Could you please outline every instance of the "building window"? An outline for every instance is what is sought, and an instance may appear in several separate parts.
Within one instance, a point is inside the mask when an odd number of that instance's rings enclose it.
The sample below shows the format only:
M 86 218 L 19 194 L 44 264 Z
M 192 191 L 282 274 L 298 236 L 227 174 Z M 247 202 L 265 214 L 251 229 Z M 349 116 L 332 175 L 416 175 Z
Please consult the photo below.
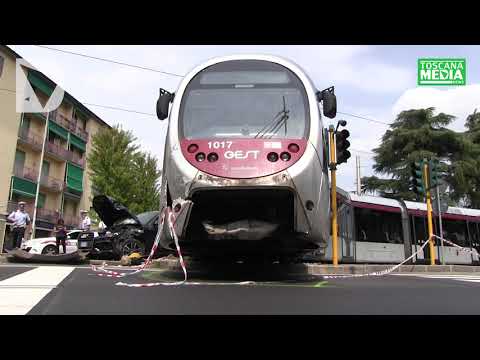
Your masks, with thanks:
M 0 54 L 0 77 L 2 76 L 4 64 L 4 56 L 3 58 Z

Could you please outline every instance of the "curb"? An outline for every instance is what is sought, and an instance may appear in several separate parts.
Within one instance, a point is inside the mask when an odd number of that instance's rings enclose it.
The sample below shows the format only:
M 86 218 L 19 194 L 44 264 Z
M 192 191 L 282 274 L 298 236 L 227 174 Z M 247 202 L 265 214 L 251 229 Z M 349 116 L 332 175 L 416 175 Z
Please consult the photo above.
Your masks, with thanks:
M 271 270 L 275 267 L 279 269 L 286 270 L 292 274 L 299 273 L 314 275 L 339 274 L 364 274 L 384 270 L 395 265 L 390 264 L 382 265 L 358 264 L 341 264 L 336 267 L 330 264 L 322 264 L 308 263 L 306 264 L 278 265 L 272 265 Z M 396 273 L 480 273 L 480 266 L 470 265 L 402 265 L 393 272 Z M 172 259 L 160 258 L 153 261 L 147 268 L 159 268 L 164 270 L 183 271 L 177 259 Z M 200 271 L 208 269 L 208 265 L 203 264 L 185 259 L 187 270 L 190 272 Z M 109 260 L 90 260 L 82 263 L 93 265 L 101 265 L 104 263 L 109 266 L 116 266 L 121 265 L 121 261 Z M 11 263 L 8 258 L 8 254 L 0 254 L 0 264 L 5 263 Z M 242 264 L 221 265 L 225 268 L 240 269 Z
M 310 263 L 306 264 L 277 265 L 279 269 L 287 269 L 292 273 L 307 273 L 313 275 L 340 274 L 365 274 L 373 272 L 382 271 L 393 266 L 392 264 L 378 265 L 363 264 L 347 265 L 339 265 L 336 267 L 330 264 L 315 264 Z M 480 273 L 480 266 L 456 265 L 402 265 L 393 272 L 396 273 L 436 273 L 440 272 L 445 273 Z M 182 269 L 177 259 L 156 259 L 146 268 L 158 268 L 168 270 L 181 271 Z M 206 270 L 208 266 L 185 260 L 187 271 L 197 271 Z M 243 265 L 239 264 L 231 264 L 229 267 L 238 269 Z
M 105 260 L 84 260 L 79 262 L 83 264 L 97 265 L 101 265 L 104 263 L 109 266 L 120 265 L 121 265 L 121 261 Z M 5 263 L 15 263 L 14 261 L 10 261 L 8 254 L 0 254 L 0 264 Z M 37 263 L 33 263 L 31 264 L 35 264 Z

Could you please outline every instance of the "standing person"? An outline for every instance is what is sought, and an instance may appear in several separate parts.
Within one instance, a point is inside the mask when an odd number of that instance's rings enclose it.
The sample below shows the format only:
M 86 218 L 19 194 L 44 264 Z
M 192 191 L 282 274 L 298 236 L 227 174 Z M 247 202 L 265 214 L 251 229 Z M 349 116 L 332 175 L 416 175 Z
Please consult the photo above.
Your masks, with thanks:
M 66 254 L 66 240 L 67 236 L 66 229 L 64 224 L 64 220 L 60 217 L 59 217 L 56 224 L 54 229 L 56 240 L 56 254 L 59 254 L 59 250 L 60 242 L 62 245 L 64 254 Z
M 13 249 L 20 248 L 22 243 L 23 238 L 27 227 L 31 222 L 29 214 L 25 210 L 25 202 L 22 201 L 18 203 L 18 209 L 10 214 L 8 217 L 8 221 L 13 222 L 12 236 L 13 245 L 12 243 Z
M 91 221 L 87 214 L 88 214 L 88 211 L 84 210 L 81 210 L 81 217 L 80 230 L 88 231 L 90 230 L 91 222 Z

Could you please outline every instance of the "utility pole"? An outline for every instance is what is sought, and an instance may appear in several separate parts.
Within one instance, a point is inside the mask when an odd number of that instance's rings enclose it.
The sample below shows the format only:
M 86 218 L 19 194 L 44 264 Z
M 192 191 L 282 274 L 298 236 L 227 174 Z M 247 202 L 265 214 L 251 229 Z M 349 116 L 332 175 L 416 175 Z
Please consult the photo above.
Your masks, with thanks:
M 427 160 L 425 158 L 423 165 L 424 176 L 425 182 L 426 197 L 427 203 L 427 216 L 428 224 L 429 238 L 430 260 L 430 264 L 435 265 L 434 241 L 433 232 L 432 210 L 431 199 L 430 185 L 429 172 L 429 165 Z
M 39 193 L 41 178 L 45 148 L 47 144 L 47 139 L 49 124 L 49 113 L 47 113 L 43 140 L 42 150 L 40 160 L 40 166 L 37 179 L 37 184 L 35 200 L 34 207 L 34 211 L 32 221 L 31 235 L 30 239 L 33 239 L 35 235 L 36 224 L 37 210 L 38 201 Z
M 357 195 L 361 195 L 361 185 L 360 168 L 360 156 L 357 155 L 356 158 L 356 179 L 357 191 Z
M 329 134 L 330 163 L 331 179 L 331 200 L 332 222 L 332 257 L 333 265 L 336 266 L 338 265 L 338 261 L 337 246 L 338 242 L 337 233 L 338 229 L 337 222 L 337 213 L 336 190 L 336 152 L 335 135 L 334 126 L 330 125 L 328 130 Z

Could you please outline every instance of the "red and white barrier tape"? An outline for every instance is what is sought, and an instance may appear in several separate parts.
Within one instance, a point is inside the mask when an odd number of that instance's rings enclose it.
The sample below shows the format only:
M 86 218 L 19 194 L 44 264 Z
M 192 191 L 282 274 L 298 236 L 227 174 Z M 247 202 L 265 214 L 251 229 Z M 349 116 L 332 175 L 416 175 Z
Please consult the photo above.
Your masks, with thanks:
M 448 244 L 449 244 L 457 248 L 462 251 L 466 252 L 479 256 L 479 253 L 475 250 L 471 250 L 467 248 L 460 246 L 446 239 L 436 235 L 432 235 L 435 237 L 440 240 L 442 240 Z
M 105 263 L 99 267 L 92 265 L 92 270 L 96 272 L 101 272 L 97 276 L 106 277 L 112 277 L 119 278 L 136 274 L 144 270 L 147 265 L 149 265 L 155 252 L 158 247 L 159 242 L 160 238 L 160 232 L 163 227 L 164 222 L 165 218 L 165 213 L 169 212 L 169 208 L 165 208 L 161 215 L 161 219 L 159 229 L 156 238 L 149 255 L 145 262 L 141 266 L 136 266 L 137 270 L 130 272 L 126 273 L 122 273 L 105 269 Z
M 93 270 L 97 272 L 101 271 L 103 273 L 97 274 L 99 276 L 120 278 L 136 274 L 144 270 L 147 265 L 151 262 L 151 259 L 159 243 L 161 229 L 163 229 L 163 225 L 165 218 L 165 213 L 167 213 L 167 222 L 171 235 L 174 239 L 175 244 L 181 266 L 184 274 L 184 278 L 182 281 L 172 282 L 162 282 L 140 283 L 130 283 L 118 282 L 114 285 L 137 288 L 144 287 L 167 286 L 190 285 L 246 285 L 255 284 L 251 281 L 247 281 L 235 283 L 216 283 L 194 282 L 187 282 L 187 272 L 184 260 L 180 249 L 179 240 L 175 230 L 174 225 L 176 220 L 171 209 L 166 208 L 162 215 L 159 230 L 150 254 L 146 261 L 135 271 L 127 273 L 120 273 L 104 269 L 104 267 L 98 267 L 92 266 Z
M 332 275 L 326 275 L 321 277 L 324 278 L 331 279 L 334 278 L 351 278 L 360 277 L 377 276 L 381 276 L 386 275 L 394 271 L 402 265 L 410 260 L 415 256 L 422 251 L 423 251 L 423 249 L 429 242 L 430 241 L 426 240 L 419 250 L 414 253 L 409 257 L 403 261 L 401 263 L 394 266 L 386 269 L 382 271 L 375 272 L 364 274 L 354 274 Z

